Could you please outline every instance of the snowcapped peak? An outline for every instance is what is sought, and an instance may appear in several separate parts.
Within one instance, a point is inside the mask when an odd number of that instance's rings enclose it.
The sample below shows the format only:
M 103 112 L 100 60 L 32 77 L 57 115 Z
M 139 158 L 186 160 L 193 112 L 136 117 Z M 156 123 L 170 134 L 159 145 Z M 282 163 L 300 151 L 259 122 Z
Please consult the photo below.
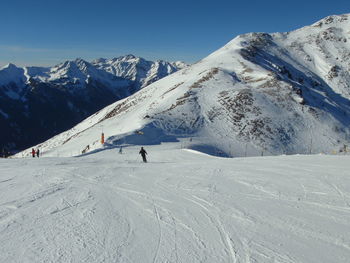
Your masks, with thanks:
M 79 72 L 77 71 L 87 73 L 88 69 L 93 66 L 88 62 L 80 58 L 78 58 L 73 61 L 66 61 L 52 68 L 51 72 L 61 72 L 61 74 L 76 74 Z
M 126 61 L 133 61 L 142 59 L 142 58 L 135 56 L 132 54 L 127 54 L 129 55 L 120 56 L 112 59 L 108 61 L 103 61 L 106 62 L 113 63 L 117 62 Z
M 176 65 L 166 62 L 162 63 L 162 68 L 168 68 L 171 64 L 171 69 L 162 70 L 153 72 L 154 67 L 153 65 L 157 64 L 156 69 L 160 67 L 157 62 L 148 61 L 132 54 L 126 55 L 111 59 L 100 58 L 92 61 L 91 63 L 81 58 L 77 58 L 73 60 L 68 60 L 54 66 L 46 68 L 42 67 L 31 67 L 19 68 L 13 64 L 9 64 L 0 69 L 0 85 L 6 85 L 11 82 L 20 83 L 25 83 L 30 79 L 34 79 L 43 82 L 51 82 L 58 83 L 72 87 L 83 87 L 85 82 L 87 84 L 89 79 L 96 80 L 113 89 L 127 85 L 131 85 L 130 80 L 138 83 L 131 89 L 136 90 L 179 69 L 180 62 Z
M 52 68 L 51 69 L 50 74 L 49 81 L 58 81 L 63 83 L 64 84 L 73 83 L 76 87 L 80 82 L 80 84 L 86 81 L 87 77 L 88 74 L 93 75 L 90 71 L 95 71 L 96 69 L 88 62 L 80 58 L 78 58 L 73 61 L 66 61 Z
M 129 55 L 126 55 L 119 58 L 125 58 L 123 59 L 128 60 L 138 58 L 132 54 L 127 54 Z
M 18 69 L 18 68 L 15 64 L 11 63 L 8 63 L 8 64 L 2 67 L 1 69 L 10 69 L 8 70 L 14 69 Z
M 91 62 L 92 64 L 105 63 L 107 62 L 107 59 L 103 58 L 97 58 L 99 59 L 95 59 Z
M 87 64 L 89 63 L 81 58 L 77 58 L 73 61 L 78 64 Z
M 72 61 L 68 60 L 64 62 L 59 64 L 52 68 L 59 69 L 69 69 L 76 68 L 87 67 L 90 63 L 80 58 L 76 58 L 76 59 Z
M 85 72 L 86 73 L 87 73 L 89 68 L 93 67 L 90 63 L 80 58 L 77 58 L 74 62 L 78 67 L 80 70 Z
M 172 62 L 171 64 L 176 67 L 182 69 L 190 65 L 188 65 L 188 64 L 182 61 L 174 61 L 176 62 Z
M 132 88 L 135 90 L 142 88 L 157 80 L 170 74 L 184 67 L 185 63 L 181 62 L 177 62 L 177 64 L 167 62 L 162 60 L 154 62 L 145 59 L 131 54 L 127 54 L 129 55 L 122 56 L 108 60 L 96 60 L 91 63 L 99 69 L 106 71 L 118 77 L 121 77 L 132 81 L 138 83 Z
M 249 39 L 251 39 L 254 34 L 258 34 L 256 33 L 245 33 L 247 34 L 242 34 L 237 36 L 231 40 L 221 48 L 218 50 L 209 55 L 209 57 L 210 57 L 218 52 L 223 51 L 221 50 L 235 49 L 240 48 L 244 46 L 249 44 Z
M 326 25 L 327 26 L 341 24 L 349 23 L 350 18 L 350 14 L 343 14 L 341 15 L 334 15 L 328 16 L 311 25 L 311 26 L 316 27 L 321 27 Z
M 17 66 L 11 63 L 8 64 L 0 69 L 0 85 L 6 85 L 12 82 L 15 83 L 22 83 L 26 81 L 26 77 L 24 75 L 24 69 Z

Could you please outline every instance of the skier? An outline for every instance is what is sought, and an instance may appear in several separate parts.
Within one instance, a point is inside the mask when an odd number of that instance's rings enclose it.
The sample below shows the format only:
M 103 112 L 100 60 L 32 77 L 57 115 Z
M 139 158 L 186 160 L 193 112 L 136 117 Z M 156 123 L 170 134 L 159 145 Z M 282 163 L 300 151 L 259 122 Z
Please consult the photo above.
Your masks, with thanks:
M 143 162 L 147 163 L 147 161 L 146 157 L 147 153 L 143 147 L 141 147 L 141 149 L 139 153 L 140 154 L 141 154 L 143 161 Z
M 36 151 L 36 155 L 39 159 L 40 152 L 38 148 Z
M 120 154 L 122 154 L 123 150 L 122 151 L 122 146 L 120 146 L 119 153 Z
M 31 152 L 32 154 L 33 159 L 34 158 L 36 154 L 36 152 L 34 148 L 33 147 Z

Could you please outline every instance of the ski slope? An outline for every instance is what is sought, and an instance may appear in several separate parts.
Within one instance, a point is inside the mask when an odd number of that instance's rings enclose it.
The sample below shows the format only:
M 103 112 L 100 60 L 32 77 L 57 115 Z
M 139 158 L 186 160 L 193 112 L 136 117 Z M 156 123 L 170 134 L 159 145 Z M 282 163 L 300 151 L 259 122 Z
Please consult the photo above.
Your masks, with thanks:
M 0 159 L 0 262 L 228 262 L 303 262 L 307 263 L 334 262 L 350 262 L 350 182 L 349 171 L 350 156 L 304 155 L 242 158 L 220 158 L 180 148 L 178 143 L 166 143 L 159 145 L 147 146 L 149 164 L 140 163 L 139 146 L 125 147 L 122 154 L 118 154 L 118 148 L 110 148 L 80 157 L 62 158 L 42 158 Z

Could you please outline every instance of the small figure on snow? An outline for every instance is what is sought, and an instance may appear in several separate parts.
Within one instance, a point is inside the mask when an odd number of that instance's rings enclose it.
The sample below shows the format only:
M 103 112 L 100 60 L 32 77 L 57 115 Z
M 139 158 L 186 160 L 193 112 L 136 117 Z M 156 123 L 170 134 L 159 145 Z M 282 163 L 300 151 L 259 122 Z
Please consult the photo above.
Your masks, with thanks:
M 40 152 L 38 148 L 36 151 L 36 155 L 39 159 Z
M 141 154 L 143 161 L 143 162 L 147 163 L 147 161 L 146 157 L 147 153 L 145 149 L 142 147 L 141 148 L 141 149 L 139 153 L 140 154 Z
M 90 148 L 88 144 L 84 149 L 83 148 L 82 154 L 84 154 L 89 151 Z
M 33 159 L 34 158 L 36 154 L 36 152 L 34 148 L 33 147 L 31 152 L 32 154 Z
M 122 151 L 122 146 L 120 146 L 119 153 L 120 154 L 122 154 L 123 150 Z

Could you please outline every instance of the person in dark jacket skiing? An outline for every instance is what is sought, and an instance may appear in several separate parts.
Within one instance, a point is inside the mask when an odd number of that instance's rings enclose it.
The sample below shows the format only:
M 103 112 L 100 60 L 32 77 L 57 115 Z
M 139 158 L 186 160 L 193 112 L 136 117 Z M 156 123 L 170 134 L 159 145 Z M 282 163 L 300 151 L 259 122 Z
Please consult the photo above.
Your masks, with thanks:
M 143 161 L 144 162 L 146 163 L 147 161 L 146 157 L 147 153 L 143 147 L 141 147 L 141 149 L 139 153 L 140 154 L 141 154 Z
M 36 152 L 34 148 L 33 147 L 31 152 L 32 154 L 33 159 L 34 158 L 36 154 Z
M 36 155 L 39 159 L 40 152 L 38 148 L 36 151 Z

